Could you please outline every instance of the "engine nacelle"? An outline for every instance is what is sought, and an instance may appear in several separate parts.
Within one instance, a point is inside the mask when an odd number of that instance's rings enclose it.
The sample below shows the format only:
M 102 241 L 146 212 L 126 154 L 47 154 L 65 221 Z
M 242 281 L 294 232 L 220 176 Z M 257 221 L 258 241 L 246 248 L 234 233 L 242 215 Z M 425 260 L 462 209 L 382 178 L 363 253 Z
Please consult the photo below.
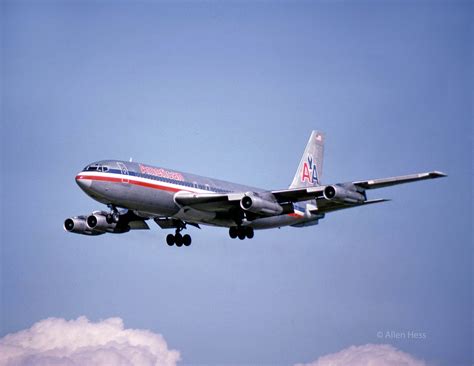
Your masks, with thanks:
M 362 193 L 352 190 L 344 188 L 340 186 L 328 186 L 323 190 L 324 197 L 328 200 L 332 200 L 340 202 L 351 203 L 358 203 L 363 202 L 367 199 Z
M 113 222 L 111 223 L 107 222 L 106 216 L 102 214 L 98 213 L 94 213 L 88 216 L 86 221 L 88 228 L 89 228 L 93 230 L 104 232 L 116 232 L 117 223 Z
M 99 232 L 92 229 L 88 227 L 85 217 L 81 216 L 82 217 L 75 217 L 66 219 L 64 223 L 64 229 L 68 232 L 87 235 L 98 235 L 103 234 L 103 232 Z
M 279 203 L 258 197 L 254 193 L 250 192 L 245 195 L 241 200 L 240 205 L 243 210 L 255 213 L 260 214 L 271 216 L 280 215 L 283 211 L 283 207 Z

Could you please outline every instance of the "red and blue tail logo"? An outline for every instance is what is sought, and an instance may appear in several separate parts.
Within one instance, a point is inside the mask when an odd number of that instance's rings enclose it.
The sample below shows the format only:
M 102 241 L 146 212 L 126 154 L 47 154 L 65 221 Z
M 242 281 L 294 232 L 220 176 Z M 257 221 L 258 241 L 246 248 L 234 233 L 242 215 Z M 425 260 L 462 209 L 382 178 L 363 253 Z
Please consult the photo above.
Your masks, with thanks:
M 301 182 L 308 182 L 312 184 L 319 184 L 318 172 L 317 171 L 316 162 L 312 160 L 314 159 L 312 155 L 308 155 L 307 161 L 303 162 L 303 166 L 301 178 Z

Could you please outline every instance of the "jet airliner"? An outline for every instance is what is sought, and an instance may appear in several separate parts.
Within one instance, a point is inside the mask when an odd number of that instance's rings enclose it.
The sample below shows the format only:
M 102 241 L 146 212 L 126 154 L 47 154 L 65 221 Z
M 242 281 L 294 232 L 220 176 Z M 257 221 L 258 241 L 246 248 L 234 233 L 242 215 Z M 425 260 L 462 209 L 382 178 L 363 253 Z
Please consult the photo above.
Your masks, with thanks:
M 373 189 L 422 180 L 445 177 L 444 173 L 436 171 L 386 178 L 323 185 L 320 180 L 322 172 L 325 134 L 314 130 L 310 137 L 292 182 L 288 189 L 267 190 L 200 176 L 146 164 L 116 160 L 103 160 L 88 165 L 76 175 L 76 182 L 85 193 L 95 200 L 108 206 L 108 211 L 95 211 L 91 214 L 67 218 L 64 223 L 64 229 L 69 232 L 87 235 L 99 235 L 107 233 L 124 233 L 135 229 L 150 229 L 146 221 L 152 219 L 163 229 L 174 229 L 176 233 L 167 235 L 166 239 L 167 245 L 188 246 L 192 243 L 190 235 L 180 233 L 189 226 L 209 225 L 228 228 L 230 238 L 249 239 L 254 238 L 254 231 L 260 229 L 279 228 L 284 226 L 303 227 L 315 225 L 328 213 L 343 209 L 384 202 L 388 199 L 367 199 L 366 191 Z

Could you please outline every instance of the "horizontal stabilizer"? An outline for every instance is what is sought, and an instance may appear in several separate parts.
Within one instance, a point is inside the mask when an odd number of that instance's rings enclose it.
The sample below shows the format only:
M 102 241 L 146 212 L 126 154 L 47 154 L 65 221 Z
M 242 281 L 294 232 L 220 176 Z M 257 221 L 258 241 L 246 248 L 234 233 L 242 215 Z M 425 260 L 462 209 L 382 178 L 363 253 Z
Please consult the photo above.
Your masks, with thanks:
M 325 207 L 322 207 L 309 211 L 313 214 L 317 214 L 331 212 L 343 209 L 362 206 L 390 201 L 390 199 L 374 199 L 372 200 L 368 200 L 363 202 L 350 204 L 346 203 L 337 203 L 334 205 L 329 206 Z

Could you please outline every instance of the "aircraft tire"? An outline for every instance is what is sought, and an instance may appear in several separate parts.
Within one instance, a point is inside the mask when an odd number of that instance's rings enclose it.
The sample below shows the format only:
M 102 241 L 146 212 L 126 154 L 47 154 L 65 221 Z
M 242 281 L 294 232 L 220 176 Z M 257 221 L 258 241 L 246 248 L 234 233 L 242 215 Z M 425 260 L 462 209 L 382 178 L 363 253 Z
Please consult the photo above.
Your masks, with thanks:
M 179 247 L 181 247 L 183 244 L 183 238 L 181 234 L 179 233 L 178 233 L 174 236 L 175 244 Z
M 245 232 L 242 231 L 244 230 L 240 230 L 238 234 L 238 237 L 240 240 L 244 240 L 246 237 Z
M 189 234 L 185 234 L 182 239 L 184 246 L 190 246 L 192 241 L 191 236 Z
M 248 239 L 252 239 L 254 236 L 254 232 L 253 228 L 249 227 L 246 227 L 245 230 L 245 234 Z
M 169 246 L 173 246 L 175 243 L 175 239 L 173 234 L 168 234 L 166 238 L 166 241 Z
M 237 238 L 238 234 L 238 228 L 234 226 L 235 227 L 230 227 L 229 230 L 229 236 L 233 239 Z

